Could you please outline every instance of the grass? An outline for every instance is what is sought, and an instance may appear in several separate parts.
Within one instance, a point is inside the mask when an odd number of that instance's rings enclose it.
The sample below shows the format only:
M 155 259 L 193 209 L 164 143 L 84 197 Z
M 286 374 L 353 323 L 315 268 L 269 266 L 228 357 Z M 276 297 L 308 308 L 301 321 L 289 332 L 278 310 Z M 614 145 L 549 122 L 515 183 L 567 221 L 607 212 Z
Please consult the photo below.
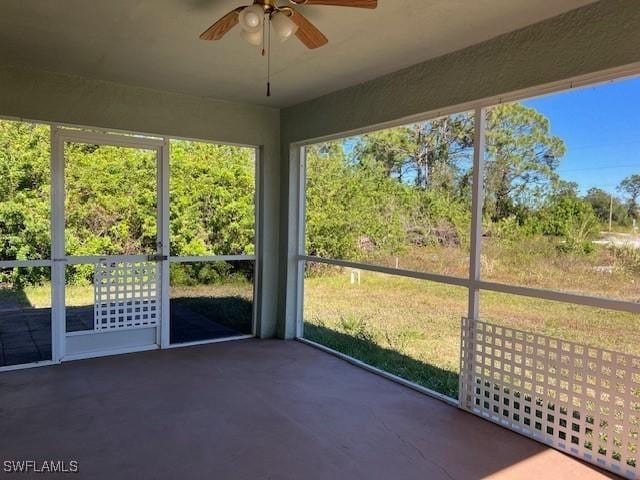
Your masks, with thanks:
M 350 285 L 349 273 L 336 268 L 320 277 L 308 278 L 305 282 L 304 315 L 305 321 L 304 332 L 306 338 L 323 344 L 385 370 L 446 394 L 456 396 L 459 366 L 460 319 L 466 310 L 466 289 L 411 279 L 366 272 L 361 272 L 361 285 Z M 396 352 L 393 356 L 388 356 L 389 351 Z
M 305 337 L 431 389 L 457 398 L 460 348 L 460 321 L 467 311 L 467 290 L 463 288 L 413 279 L 362 271 L 360 285 L 350 283 L 350 270 L 324 266 L 305 280 L 304 315 L 304 333 Z M 481 292 L 481 318 L 489 322 L 640 356 L 640 338 L 637 334 L 639 315 L 490 292 Z M 552 258 L 539 255 L 536 262 L 530 260 L 528 272 L 547 288 L 567 287 L 579 290 L 590 283 L 601 282 L 600 286 L 590 286 L 605 296 L 634 295 L 640 281 L 627 272 L 617 275 L 599 274 L 587 267 L 593 263 L 601 261 L 601 255 L 594 259 L 566 258 L 564 266 Z M 425 271 L 434 266 L 428 262 L 436 253 L 429 247 L 420 255 L 414 250 L 411 258 Z M 502 280 L 518 284 L 519 274 L 515 262 L 503 262 Z M 466 255 L 462 249 L 440 248 L 444 260 Z M 526 258 L 527 245 L 523 245 L 518 254 Z M 447 263 L 452 275 L 456 261 Z
M 51 288 L 49 283 L 35 286 L 27 286 L 21 289 L 16 289 L 9 287 L 0 285 L 0 306 L 12 308 L 19 308 L 17 307 L 27 308 L 31 307 L 36 308 L 51 308 Z
M 558 248 L 561 244 L 560 240 L 551 237 L 535 236 L 513 240 L 502 240 L 488 237 L 483 239 L 481 262 L 482 276 L 484 280 L 529 287 L 554 290 L 635 302 L 640 301 L 640 251 L 629 248 L 610 248 L 596 244 L 594 252 L 588 255 L 565 253 Z M 434 273 L 463 278 L 468 277 L 469 265 L 469 253 L 467 248 L 457 247 L 426 246 L 422 247 L 410 247 L 397 256 L 383 256 L 369 255 L 362 262 L 416 271 Z
M 251 333 L 251 328 L 253 293 L 253 287 L 252 283 L 235 279 L 231 282 L 222 284 L 190 286 L 174 285 L 170 289 L 171 305 L 183 307 L 210 319 L 222 325 L 242 333 Z M 0 288 L 0 312 L 5 309 L 30 308 L 51 308 L 51 287 L 50 282 L 35 286 L 28 286 L 21 289 L 6 288 Z M 92 306 L 94 302 L 94 293 L 92 285 L 66 285 L 65 290 L 65 302 L 68 307 L 75 307 Z
M 170 294 L 170 308 L 180 307 L 199 314 L 219 324 L 237 331 L 242 334 L 250 334 L 252 330 L 253 298 L 253 284 L 237 280 L 230 283 L 211 285 L 185 286 L 172 286 Z

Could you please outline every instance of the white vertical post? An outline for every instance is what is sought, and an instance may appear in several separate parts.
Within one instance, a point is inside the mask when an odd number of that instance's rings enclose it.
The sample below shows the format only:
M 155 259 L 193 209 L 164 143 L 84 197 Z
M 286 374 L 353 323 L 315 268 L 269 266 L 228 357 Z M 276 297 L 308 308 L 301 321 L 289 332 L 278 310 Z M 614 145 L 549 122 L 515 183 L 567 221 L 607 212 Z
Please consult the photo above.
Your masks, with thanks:
M 469 291 L 469 306 L 468 317 L 471 322 L 478 320 L 480 305 L 480 292 L 476 285 L 480 278 L 480 255 L 482 247 L 482 209 L 484 202 L 484 157 L 486 144 L 485 140 L 486 112 L 485 108 L 477 108 L 474 113 L 475 133 L 473 139 L 473 184 L 471 192 L 471 241 L 469 269 L 469 280 L 471 284 Z
M 475 130 L 474 139 L 473 172 L 472 197 L 472 211 L 470 249 L 470 263 L 469 278 L 470 282 L 468 312 L 468 317 L 471 322 L 478 320 L 479 310 L 479 290 L 476 285 L 480 279 L 481 257 L 482 227 L 482 215 L 484 200 L 484 160 L 486 143 L 485 140 L 486 118 L 486 110 L 483 108 L 477 108 L 474 113 Z
M 169 235 L 169 181 L 170 169 L 169 165 L 170 151 L 170 139 L 164 138 L 162 147 L 157 150 L 157 194 L 158 198 L 157 219 L 157 226 L 158 230 L 157 234 L 158 244 L 157 252 L 163 259 L 159 261 L 160 275 L 160 288 L 161 322 L 159 326 L 159 330 L 158 340 L 161 348 L 167 348 L 170 344 L 170 287 L 169 283 L 170 279 L 170 267 L 169 256 L 170 252 Z
M 468 390 L 470 384 L 469 377 L 472 373 L 470 370 L 474 339 L 475 325 L 479 318 L 479 301 L 480 292 L 477 286 L 480 279 L 481 259 L 482 224 L 482 215 L 484 200 L 484 171 L 486 112 L 485 108 L 477 108 L 474 112 L 474 123 L 475 127 L 473 161 L 472 206 L 469 273 L 469 287 L 467 321 L 463 321 L 461 325 L 467 331 L 461 331 L 461 341 L 459 387 L 458 398 L 460 408 L 465 409 L 469 407 L 467 403 L 470 396 Z
M 52 269 L 51 273 L 52 317 L 51 331 L 52 335 L 52 361 L 60 362 L 65 354 L 66 327 L 65 322 L 65 215 L 64 207 L 65 197 L 65 184 L 64 180 L 65 174 L 64 146 L 59 136 L 59 130 L 57 126 L 51 126 L 51 173 L 52 177 L 51 200 L 51 249 Z

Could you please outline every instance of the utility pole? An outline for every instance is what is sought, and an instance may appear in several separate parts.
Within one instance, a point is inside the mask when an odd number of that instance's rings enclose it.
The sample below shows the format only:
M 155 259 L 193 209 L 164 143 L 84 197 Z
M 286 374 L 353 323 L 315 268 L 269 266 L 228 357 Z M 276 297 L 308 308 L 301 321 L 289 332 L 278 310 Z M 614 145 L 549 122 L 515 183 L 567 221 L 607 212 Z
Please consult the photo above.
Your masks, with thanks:
M 611 194 L 610 199 L 610 204 L 609 223 L 609 233 L 611 233 L 612 229 L 612 218 L 613 200 L 613 194 Z

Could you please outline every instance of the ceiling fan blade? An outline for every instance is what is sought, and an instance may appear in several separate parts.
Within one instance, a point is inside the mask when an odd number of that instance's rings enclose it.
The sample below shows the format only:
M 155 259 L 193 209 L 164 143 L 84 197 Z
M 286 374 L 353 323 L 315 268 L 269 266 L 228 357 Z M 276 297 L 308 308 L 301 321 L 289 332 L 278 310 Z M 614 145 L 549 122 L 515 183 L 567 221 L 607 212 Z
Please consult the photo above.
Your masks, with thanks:
M 200 39 L 207 40 L 219 40 L 236 25 L 239 23 L 239 14 L 245 7 L 238 7 L 221 18 L 200 35 Z
M 377 8 L 377 0 L 308 0 L 305 2 L 304 0 L 297 2 L 293 0 L 293 3 L 303 5 L 316 5 L 339 6 L 361 8 L 373 9 Z
M 308 19 L 298 12 L 294 10 L 292 10 L 291 20 L 299 27 L 295 35 L 308 49 L 315 49 L 321 47 L 329 42 L 323 33 L 314 26 Z

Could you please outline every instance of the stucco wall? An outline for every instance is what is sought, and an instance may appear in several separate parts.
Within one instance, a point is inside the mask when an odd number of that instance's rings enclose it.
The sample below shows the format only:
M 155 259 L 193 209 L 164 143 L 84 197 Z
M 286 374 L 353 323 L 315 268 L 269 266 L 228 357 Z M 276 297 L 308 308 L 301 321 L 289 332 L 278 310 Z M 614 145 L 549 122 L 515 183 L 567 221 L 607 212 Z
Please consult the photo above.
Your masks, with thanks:
M 285 321 L 282 336 L 291 337 L 295 334 L 295 306 L 293 293 L 295 289 L 295 236 L 296 214 L 295 193 L 298 180 L 294 162 L 289 157 L 290 143 L 357 129 L 447 107 L 621 66 L 640 61 L 640 0 L 603 0 L 582 8 L 488 41 L 408 68 L 283 110 L 281 117 L 282 152 L 281 199 L 281 281 L 284 288 L 280 293 L 280 312 Z
M 262 259 L 258 275 L 263 288 L 263 295 L 257 299 L 259 315 L 258 333 L 263 337 L 275 336 L 277 329 L 278 240 L 278 229 L 270 226 L 279 225 L 279 168 L 280 112 L 275 109 L 239 104 L 122 85 L 79 77 L 5 66 L 0 68 L 0 115 L 107 128 L 262 146 L 260 186 L 260 219 L 266 227 L 259 241 Z

